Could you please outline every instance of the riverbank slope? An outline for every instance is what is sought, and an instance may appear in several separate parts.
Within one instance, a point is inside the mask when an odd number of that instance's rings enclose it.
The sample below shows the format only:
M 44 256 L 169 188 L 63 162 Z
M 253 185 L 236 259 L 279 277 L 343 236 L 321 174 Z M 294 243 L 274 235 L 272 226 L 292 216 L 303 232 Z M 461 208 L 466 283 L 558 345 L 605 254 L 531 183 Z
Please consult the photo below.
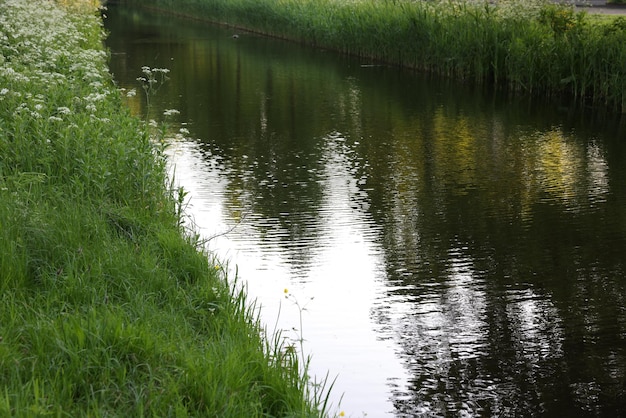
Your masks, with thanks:
M 0 416 L 218 416 L 223 417 L 292 416 L 319 416 L 319 392 L 311 388 L 296 355 L 280 346 L 279 337 L 264 336 L 243 292 L 235 291 L 218 260 L 203 252 L 197 236 L 185 226 L 182 210 L 184 192 L 170 187 L 161 143 L 168 130 L 155 130 L 133 117 L 124 106 L 108 72 L 106 52 L 102 50 L 102 26 L 93 1 L 6 0 L 0 3 L 0 371 Z
M 138 4 L 216 22 L 362 57 L 366 60 L 407 67 L 481 84 L 494 85 L 515 94 L 520 92 L 543 97 L 566 96 L 580 102 L 605 106 L 619 111 L 626 108 L 626 19 L 617 17 L 601 18 L 570 5 L 562 5 L 546 0 L 525 1 L 509 0 L 496 2 L 448 1 L 392 1 L 280 0 L 121 0 L 122 3 Z

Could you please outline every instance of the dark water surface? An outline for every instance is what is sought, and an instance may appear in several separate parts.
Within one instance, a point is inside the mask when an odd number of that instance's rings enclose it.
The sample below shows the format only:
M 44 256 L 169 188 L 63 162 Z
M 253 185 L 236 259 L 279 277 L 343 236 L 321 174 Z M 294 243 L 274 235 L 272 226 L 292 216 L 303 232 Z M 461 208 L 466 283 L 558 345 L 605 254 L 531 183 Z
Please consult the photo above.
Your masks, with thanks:
M 148 111 L 138 81 L 142 66 L 169 68 L 171 78 L 152 100 L 151 118 L 159 119 L 163 109 L 177 109 L 192 139 L 174 138 L 170 149 L 176 180 L 190 192 L 189 212 L 204 235 L 215 236 L 208 244 L 239 273 L 262 308 L 262 319 L 269 329 L 281 328 L 291 344 L 303 337 L 305 352 L 313 355 L 312 370 L 318 377 L 338 375 L 332 399 L 349 416 L 626 416 L 626 134 L 618 120 L 559 107 L 504 100 L 480 90 L 258 36 L 210 26 L 111 6 L 107 18 L 112 70 L 121 87 L 139 89 L 128 104 L 140 115 Z

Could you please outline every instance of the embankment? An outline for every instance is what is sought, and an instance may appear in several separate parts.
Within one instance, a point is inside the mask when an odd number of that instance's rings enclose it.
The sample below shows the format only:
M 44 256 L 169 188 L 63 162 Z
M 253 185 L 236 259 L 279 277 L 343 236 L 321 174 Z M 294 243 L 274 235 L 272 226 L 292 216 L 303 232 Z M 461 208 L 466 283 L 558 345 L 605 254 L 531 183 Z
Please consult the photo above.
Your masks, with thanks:
M 281 348 L 279 337 L 264 336 L 242 292 L 235 291 L 219 261 L 202 251 L 198 237 L 186 227 L 181 210 L 185 193 L 172 187 L 167 177 L 161 141 L 167 129 L 154 131 L 126 110 L 108 72 L 101 22 L 92 1 L 7 0 L 0 2 L 0 415 L 17 417 L 48 416 L 209 416 L 232 417 L 283 416 L 319 416 L 319 399 L 306 378 L 295 354 Z
M 626 19 L 619 17 L 601 17 L 578 11 L 572 7 L 542 0 L 532 1 L 509 0 L 501 2 L 373 0 L 338 1 L 331 0 L 121 0 L 122 3 L 139 4 L 238 27 L 370 59 L 479 83 L 492 84 L 513 93 L 521 92 L 545 97 L 565 96 L 587 104 L 597 104 L 621 111 L 626 103 Z

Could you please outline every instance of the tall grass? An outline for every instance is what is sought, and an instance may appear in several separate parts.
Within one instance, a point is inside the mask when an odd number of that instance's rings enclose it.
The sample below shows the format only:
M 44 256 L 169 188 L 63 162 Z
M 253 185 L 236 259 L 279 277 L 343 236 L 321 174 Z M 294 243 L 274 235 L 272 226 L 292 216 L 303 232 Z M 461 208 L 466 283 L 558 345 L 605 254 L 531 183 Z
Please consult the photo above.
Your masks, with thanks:
M 234 25 L 268 34 L 371 59 L 480 83 L 494 83 L 513 92 L 521 91 L 544 96 L 567 95 L 577 99 L 621 109 L 626 89 L 626 20 L 622 18 L 599 21 L 582 12 L 576 12 L 571 6 L 555 4 L 548 0 L 525 1 L 517 0 L 501 0 L 497 2 L 444 0 L 433 1 L 383 0 L 157 0 L 121 0 L 127 3 L 144 4 Z
M 169 186 L 162 150 L 150 136 L 147 127 L 125 110 L 108 73 L 106 55 L 102 48 L 102 26 L 90 1 L 7 0 L 0 2 L 0 416 L 26 417 L 39 416 L 218 416 L 222 417 L 321 416 L 322 394 L 310 385 L 305 370 L 296 359 L 279 358 L 281 340 L 265 337 L 244 293 L 235 289 L 217 260 L 201 250 L 198 237 L 182 223 L 180 192 Z

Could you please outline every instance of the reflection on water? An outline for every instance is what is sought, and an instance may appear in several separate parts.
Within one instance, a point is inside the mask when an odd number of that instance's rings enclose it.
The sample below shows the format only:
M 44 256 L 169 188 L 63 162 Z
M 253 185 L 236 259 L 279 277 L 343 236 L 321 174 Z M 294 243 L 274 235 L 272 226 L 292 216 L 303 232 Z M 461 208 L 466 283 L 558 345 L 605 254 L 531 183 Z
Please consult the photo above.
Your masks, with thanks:
M 591 116 L 505 101 L 485 92 L 361 62 L 245 34 L 234 40 L 231 31 L 113 7 L 108 22 L 113 57 L 111 67 L 121 87 L 135 88 L 142 65 L 170 68 L 172 80 L 160 91 L 154 108 L 146 109 L 142 96 L 128 99 L 135 112 L 157 119 L 163 108 L 178 108 L 194 139 L 176 140 L 169 147 L 177 181 L 190 192 L 189 213 L 221 257 L 229 260 L 262 308 L 262 317 L 269 330 L 280 329 L 290 342 L 304 338 L 306 352 L 313 355 L 312 371 L 319 377 L 338 375 L 332 400 L 336 405 L 343 392 L 342 408 L 351 416 L 617 416 L 626 414 L 626 304 L 624 256 L 626 248 L 626 149 L 622 127 L 606 116 L 600 124 Z

